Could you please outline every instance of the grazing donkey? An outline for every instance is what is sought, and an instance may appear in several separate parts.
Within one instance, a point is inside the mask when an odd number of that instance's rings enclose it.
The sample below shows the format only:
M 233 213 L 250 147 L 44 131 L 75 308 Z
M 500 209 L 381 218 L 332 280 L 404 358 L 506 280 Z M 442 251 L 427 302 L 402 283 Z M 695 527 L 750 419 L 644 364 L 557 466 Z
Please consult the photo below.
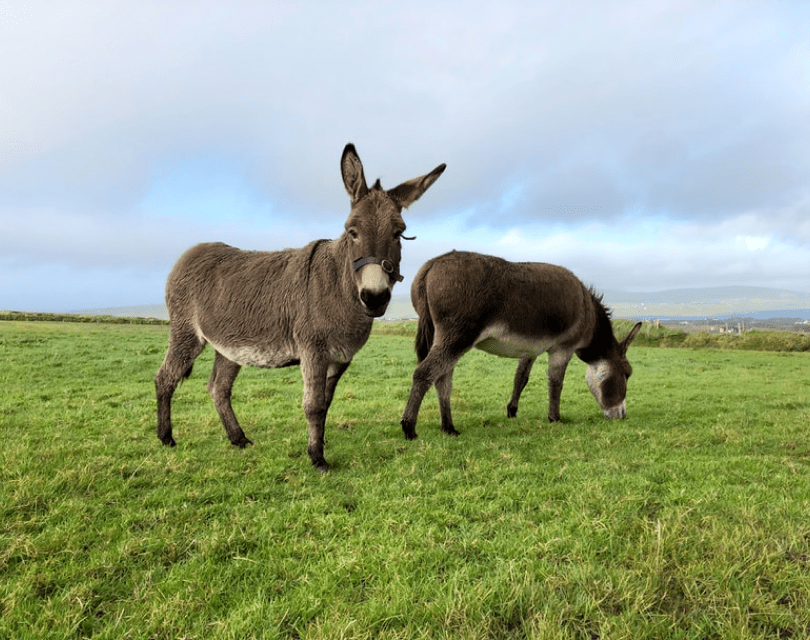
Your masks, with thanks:
M 157 436 L 165 445 L 174 446 L 171 419 L 171 399 L 179 380 L 190 376 L 193 363 L 208 342 L 216 352 L 208 389 L 231 443 L 242 448 L 251 443 L 238 423 L 231 405 L 231 390 L 241 365 L 275 368 L 300 364 L 304 384 L 303 407 L 309 426 L 308 452 L 313 465 L 323 472 L 329 469 L 324 457 L 324 423 L 338 381 L 370 334 L 373 318 L 385 314 L 395 282 L 403 280 L 399 272 L 402 233 L 407 229 L 400 212 L 421 197 L 446 169 L 443 163 L 427 174 L 385 192 L 378 181 L 369 189 L 354 145 L 347 144 L 341 158 L 342 179 L 351 199 L 351 210 L 345 224 L 345 232 L 336 240 L 317 240 L 302 248 L 271 252 L 243 251 L 221 243 L 200 244 L 190 249 L 177 261 L 166 282 L 166 302 L 171 320 L 168 351 L 155 379 L 158 413 Z
M 574 353 L 588 365 L 586 379 L 592 393 L 608 418 L 624 418 L 627 382 L 632 368 L 626 358 L 627 349 L 641 327 L 639 321 L 620 344 L 614 337 L 609 312 L 596 294 L 565 268 L 544 263 L 514 263 L 495 257 L 472 253 L 454 251 L 430 260 L 421 267 L 412 284 L 411 299 L 419 318 L 416 347 L 419 364 L 414 372 L 411 390 L 401 423 L 406 439 L 417 438 L 415 427 L 422 398 L 433 383 L 439 397 L 442 431 L 452 435 L 459 435 L 452 422 L 450 403 L 453 370 L 460 357 L 473 347 L 500 356 L 520 359 L 515 378 L 513 395 L 506 409 L 509 417 L 516 416 L 520 394 L 528 381 L 532 365 L 539 354 L 548 352 L 549 421 L 560 421 L 559 406 L 565 371 Z

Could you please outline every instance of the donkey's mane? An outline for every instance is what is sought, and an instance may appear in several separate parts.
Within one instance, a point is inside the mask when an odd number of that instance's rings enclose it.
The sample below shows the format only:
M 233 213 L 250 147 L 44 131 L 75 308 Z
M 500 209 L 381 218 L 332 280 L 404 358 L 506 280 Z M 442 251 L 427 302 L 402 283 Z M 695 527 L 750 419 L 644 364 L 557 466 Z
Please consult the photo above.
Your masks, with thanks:
M 604 294 L 597 292 L 593 286 L 588 287 L 588 292 L 591 296 L 594 303 L 597 308 L 599 314 L 605 314 L 609 320 L 612 318 L 612 310 L 604 305 L 603 300 Z
M 586 363 L 591 363 L 603 357 L 611 345 L 616 342 L 613 332 L 611 321 L 612 311 L 603 304 L 603 294 L 598 294 L 592 286 L 588 288 L 588 292 L 593 302 L 596 316 L 596 323 L 590 343 L 587 346 L 577 350 L 577 356 Z
M 331 241 L 327 239 L 321 239 L 312 242 L 309 246 L 311 247 L 306 263 L 306 275 L 305 280 L 308 287 L 312 274 L 313 264 L 315 255 L 319 247 L 324 244 Z

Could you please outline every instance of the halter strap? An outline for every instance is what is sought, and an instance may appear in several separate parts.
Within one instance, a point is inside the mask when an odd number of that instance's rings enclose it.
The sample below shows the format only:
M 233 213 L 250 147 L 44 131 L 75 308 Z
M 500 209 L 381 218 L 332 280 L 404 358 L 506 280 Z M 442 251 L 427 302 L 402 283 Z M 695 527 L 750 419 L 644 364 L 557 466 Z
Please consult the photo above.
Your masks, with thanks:
M 368 264 L 379 264 L 385 273 L 392 275 L 396 280 L 400 282 L 404 280 L 404 276 L 398 274 L 394 275 L 395 267 L 389 260 L 375 257 L 364 257 L 354 261 L 353 266 L 354 270 L 357 271 L 364 266 Z

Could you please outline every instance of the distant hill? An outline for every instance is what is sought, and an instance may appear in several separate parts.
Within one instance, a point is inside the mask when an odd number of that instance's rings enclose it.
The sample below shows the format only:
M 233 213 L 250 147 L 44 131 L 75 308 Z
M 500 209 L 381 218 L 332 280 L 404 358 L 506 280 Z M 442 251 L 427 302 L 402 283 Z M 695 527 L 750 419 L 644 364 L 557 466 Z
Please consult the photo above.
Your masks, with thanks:
M 681 289 L 642 293 L 605 291 L 604 300 L 617 317 L 649 317 L 654 318 L 687 317 L 739 317 L 743 316 L 762 317 L 762 313 L 773 314 L 767 317 L 793 317 L 810 318 L 810 293 L 802 293 L 772 288 L 734 286 L 724 287 Z
M 85 315 L 99 315 L 117 317 L 144 318 L 154 318 L 164 320 L 168 320 L 169 316 L 165 304 L 155 304 L 151 305 L 146 305 L 122 307 L 77 311 L 73 313 Z
M 707 318 L 750 317 L 763 318 L 778 317 L 810 319 L 810 293 L 801 293 L 773 288 L 733 286 L 725 287 L 678 289 L 644 293 L 604 291 L 604 303 L 613 310 L 614 317 L 657 318 Z M 106 315 L 122 317 L 142 317 L 168 319 L 168 312 L 164 304 L 147 305 L 93 310 L 84 310 L 76 313 L 92 315 Z M 393 296 L 384 319 L 413 319 L 417 317 L 407 295 Z

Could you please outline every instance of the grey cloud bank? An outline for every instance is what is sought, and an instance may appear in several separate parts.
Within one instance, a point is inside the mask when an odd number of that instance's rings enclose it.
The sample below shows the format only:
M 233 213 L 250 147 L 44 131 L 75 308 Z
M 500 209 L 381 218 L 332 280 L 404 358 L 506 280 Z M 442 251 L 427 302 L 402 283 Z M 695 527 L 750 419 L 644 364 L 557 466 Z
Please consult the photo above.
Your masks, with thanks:
M 341 149 L 354 141 L 369 175 L 391 186 L 427 166 L 448 163 L 442 181 L 405 219 L 419 239 L 404 246 L 403 272 L 411 277 L 423 261 L 452 247 L 563 264 L 601 288 L 639 290 L 738 284 L 810 291 L 810 10 L 805 3 L 574 2 L 558 3 L 456 3 L 301 3 L 284 7 L 255 3 L 161 3 L 155 2 L 59 3 L 7 1 L 0 5 L 0 58 L 14 63 L 0 65 L 0 308 L 52 311 L 151 303 L 162 299 L 163 281 L 175 258 L 194 242 L 217 239 L 248 248 L 282 248 L 340 234 L 348 205 L 337 168 Z

